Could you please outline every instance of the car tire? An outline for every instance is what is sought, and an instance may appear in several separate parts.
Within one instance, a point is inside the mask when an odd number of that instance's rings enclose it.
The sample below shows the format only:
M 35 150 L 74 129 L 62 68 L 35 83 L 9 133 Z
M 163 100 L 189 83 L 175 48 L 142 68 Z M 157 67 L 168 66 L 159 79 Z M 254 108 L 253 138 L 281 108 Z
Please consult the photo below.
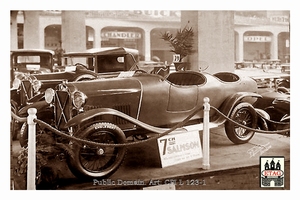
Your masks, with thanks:
M 251 128 L 256 128 L 257 126 L 257 114 L 254 108 L 251 104 L 244 102 L 237 105 L 236 105 L 229 116 L 229 118 L 237 122 L 238 123 L 242 124 Z M 254 131 L 243 128 L 227 120 L 225 123 L 225 128 L 226 134 L 230 141 L 231 141 L 236 144 L 243 144 L 248 142 L 253 137 L 255 132 Z
M 16 140 L 18 139 L 18 135 L 19 131 L 17 130 L 18 128 L 18 124 L 16 120 L 12 117 L 11 116 L 10 128 L 12 140 Z M 17 107 L 17 103 L 13 101 L 11 101 L 11 112 L 15 114 L 16 116 L 17 114 L 18 109 Z
M 24 122 L 21 127 L 20 132 L 19 142 L 21 147 L 26 148 L 28 145 L 28 126 L 27 122 Z M 44 134 L 45 136 L 46 130 L 42 128 L 42 127 L 37 124 L 36 125 L 36 141 L 37 139 L 38 134 Z
M 115 172 L 119 168 L 123 161 L 125 157 L 126 153 L 126 147 L 124 146 L 119 147 L 109 146 L 93 146 L 88 144 L 78 143 L 73 143 L 73 152 L 72 156 L 67 156 L 67 163 L 69 167 L 71 172 L 78 178 L 86 180 L 90 180 L 96 178 L 104 178 L 109 176 Z M 122 144 L 126 142 L 126 137 L 122 130 L 117 126 L 113 124 L 104 122 L 99 122 L 101 123 L 96 123 L 90 126 L 80 133 L 80 138 L 83 139 L 94 142 L 102 143 L 117 144 Z

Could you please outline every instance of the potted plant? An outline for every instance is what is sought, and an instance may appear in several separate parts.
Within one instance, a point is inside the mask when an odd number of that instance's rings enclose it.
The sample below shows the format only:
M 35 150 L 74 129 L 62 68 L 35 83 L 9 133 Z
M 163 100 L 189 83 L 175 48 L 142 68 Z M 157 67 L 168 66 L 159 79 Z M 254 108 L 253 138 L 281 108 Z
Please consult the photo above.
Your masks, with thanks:
M 192 27 L 188 27 L 186 26 L 182 29 L 177 30 L 176 35 L 174 36 L 168 31 L 167 31 L 161 35 L 161 39 L 162 39 L 170 44 L 171 49 L 170 51 L 176 54 L 180 55 L 178 62 L 174 62 L 177 71 L 183 68 L 185 69 L 189 67 L 188 62 L 183 62 L 183 58 L 184 58 L 189 55 L 191 55 L 194 51 L 193 52 L 194 36 L 194 31 Z

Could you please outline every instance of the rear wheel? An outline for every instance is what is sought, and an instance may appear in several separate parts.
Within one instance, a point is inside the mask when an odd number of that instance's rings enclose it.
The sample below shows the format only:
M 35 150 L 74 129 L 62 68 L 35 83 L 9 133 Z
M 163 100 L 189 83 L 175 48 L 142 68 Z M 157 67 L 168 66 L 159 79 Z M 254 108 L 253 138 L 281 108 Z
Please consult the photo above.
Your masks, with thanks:
M 256 128 L 257 126 L 257 116 L 256 112 L 254 108 L 251 104 L 244 102 L 239 104 L 234 108 L 229 117 L 236 122 L 250 128 Z M 225 129 L 227 137 L 234 143 L 237 144 L 241 144 L 246 143 L 253 137 L 255 132 L 251 130 L 247 129 L 244 128 L 229 121 L 226 121 L 225 125 Z
M 74 149 L 73 147 L 74 154 L 67 159 L 69 167 L 73 174 L 77 177 L 83 179 L 101 178 L 108 177 L 118 169 L 124 159 L 126 152 L 126 147 L 105 146 L 93 145 L 80 143 L 79 145 L 74 144 Z M 80 138 L 90 141 L 99 143 L 112 144 L 121 144 L 126 142 L 126 138 L 122 130 L 114 124 L 101 122 L 102 123 L 96 123 L 90 126 L 83 131 Z

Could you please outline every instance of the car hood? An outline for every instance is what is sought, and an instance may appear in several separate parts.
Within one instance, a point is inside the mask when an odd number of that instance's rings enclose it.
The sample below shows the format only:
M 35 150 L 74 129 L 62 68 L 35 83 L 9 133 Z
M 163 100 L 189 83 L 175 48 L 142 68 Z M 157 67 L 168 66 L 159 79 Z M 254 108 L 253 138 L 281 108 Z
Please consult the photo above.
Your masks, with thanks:
M 97 74 L 91 71 L 87 70 L 76 70 L 78 71 L 68 72 L 59 72 L 44 74 L 37 74 L 33 75 L 37 78 L 37 80 L 43 81 L 44 80 L 65 80 L 72 81 L 77 77 L 80 75 L 86 74 L 90 74 L 95 76 L 96 78 L 97 76 Z
M 126 78 L 126 81 L 124 81 L 124 78 L 111 78 L 107 79 L 100 79 L 88 81 L 76 82 L 70 82 L 66 84 L 71 93 L 72 92 L 77 90 L 82 92 L 88 97 L 98 96 L 105 95 L 109 95 L 124 94 L 140 92 L 141 90 L 141 84 L 139 80 L 132 78 Z

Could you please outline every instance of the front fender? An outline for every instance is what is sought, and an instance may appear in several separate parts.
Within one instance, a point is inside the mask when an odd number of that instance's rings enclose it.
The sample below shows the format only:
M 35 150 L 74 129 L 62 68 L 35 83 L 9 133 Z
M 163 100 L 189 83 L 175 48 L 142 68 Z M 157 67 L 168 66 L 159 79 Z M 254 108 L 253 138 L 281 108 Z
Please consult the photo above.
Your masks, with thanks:
M 163 128 L 161 128 L 149 125 L 140 121 L 136 119 L 117 110 L 109 108 L 97 108 L 99 109 L 95 109 L 89 110 L 76 116 L 70 120 L 65 124 L 65 128 L 68 128 L 77 125 L 86 121 L 94 117 L 100 116 L 103 115 L 112 115 L 120 117 L 130 122 L 147 130 L 149 130 L 156 133 L 161 134 L 168 130 L 169 129 Z
M 42 101 L 34 102 L 34 103 L 27 105 L 21 108 L 18 113 L 20 117 L 21 116 L 25 116 L 28 115 L 27 110 L 30 108 L 36 108 L 37 110 L 37 112 L 39 112 L 49 107 L 49 104 L 45 101 L 44 100 Z
M 252 104 L 258 99 L 256 98 L 262 98 L 262 96 L 256 93 L 250 92 L 237 92 L 226 99 L 219 108 L 219 111 L 223 113 L 224 115 L 228 116 L 236 105 L 240 102 L 248 102 Z M 224 123 L 226 120 L 225 118 L 219 115 L 218 116 L 216 119 L 213 119 L 214 122 L 220 123 Z

